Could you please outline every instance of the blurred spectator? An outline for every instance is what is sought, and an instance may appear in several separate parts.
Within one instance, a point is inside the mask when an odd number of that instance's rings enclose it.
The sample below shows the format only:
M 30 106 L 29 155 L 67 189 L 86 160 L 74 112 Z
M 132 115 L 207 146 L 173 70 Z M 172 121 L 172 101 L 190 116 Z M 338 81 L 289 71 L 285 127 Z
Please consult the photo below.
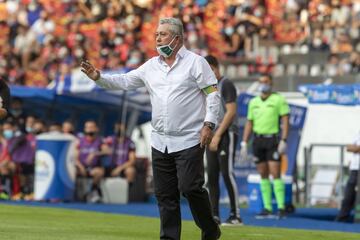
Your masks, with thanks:
M 65 120 L 62 124 L 62 133 L 66 134 L 75 135 L 75 129 L 73 124 L 72 121 L 68 120 Z
M 350 57 L 351 71 L 354 74 L 359 74 L 360 72 L 360 53 L 358 52 L 353 52 Z
M 50 35 L 55 29 L 55 25 L 54 21 L 50 19 L 49 15 L 44 9 L 40 14 L 40 18 L 37 19 L 31 27 L 30 30 L 35 36 L 35 38 L 38 44 L 43 45 L 45 41 L 46 37 L 50 36 Z
M 50 133 L 61 133 L 62 131 L 62 124 L 61 124 L 58 122 L 53 122 L 49 124 L 48 131 Z
M 47 132 L 47 127 L 44 121 L 40 119 L 36 119 L 34 122 L 33 127 L 33 134 L 37 135 Z
M 349 21 L 351 10 L 348 2 L 347 4 L 345 0 L 342 4 L 341 1 L 342 0 L 331 0 L 331 10 L 332 8 L 331 15 L 331 26 L 334 27 L 344 27 Z
M 331 54 L 328 58 L 328 60 L 325 71 L 326 72 L 326 76 L 332 77 L 333 76 L 338 75 L 339 71 L 339 64 L 340 60 L 338 56 L 335 54 Z
M 311 38 L 311 40 L 309 46 L 311 51 L 328 51 L 330 48 L 323 36 L 323 31 L 322 33 L 321 29 L 315 29 Z
M 87 201 L 92 202 L 98 202 L 101 200 L 100 181 L 104 176 L 104 169 L 101 165 L 100 157 L 100 153 L 102 142 L 101 136 L 98 136 L 99 130 L 97 125 L 95 121 L 89 120 L 84 123 L 84 136 L 79 139 L 78 151 L 76 165 L 77 176 L 80 177 L 91 178 L 92 182 L 91 191 L 87 195 Z
M 331 48 L 331 52 L 334 53 L 349 53 L 353 51 L 353 47 L 350 40 L 349 36 L 345 33 L 339 33 L 339 34 L 337 38 Z
M 250 46 L 249 43 L 250 39 L 246 36 L 245 26 L 241 25 L 237 27 L 230 23 L 228 23 L 224 30 L 225 37 L 227 44 L 227 45 L 224 50 L 227 57 L 244 57 L 249 50 Z
M 115 124 L 114 130 L 115 135 L 107 138 L 105 141 L 105 144 L 102 151 L 108 156 L 110 157 L 110 163 L 106 170 L 106 176 L 113 177 L 119 177 L 126 178 L 129 183 L 131 183 L 134 181 L 136 172 L 135 167 L 136 156 L 135 151 L 135 144 L 130 138 L 126 136 L 126 129 L 124 124 L 120 122 Z
M 15 178 L 18 179 L 20 191 L 15 193 L 11 198 L 15 200 L 23 199 L 23 198 L 28 200 L 32 199 L 33 190 L 34 172 L 34 164 L 35 150 L 32 145 L 30 141 L 27 140 L 26 134 L 24 134 L 19 130 L 18 126 L 11 121 L 6 121 L 3 126 L 3 133 L 6 140 L 6 148 L 9 167 L 11 173 L 15 174 Z
M 25 126 L 26 133 L 33 133 L 34 131 L 34 124 L 36 120 L 35 116 L 31 115 L 29 115 L 26 117 Z
M 5 137 L 3 135 L 3 127 L 1 124 L 0 145 L 0 200 L 6 200 L 10 198 L 11 190 L 11 185 L 10 178 L 11 174 L 15 171 L 15 167 L 13 163 L 9 160 L 11 160 L 7 152 L 7 141 Z
M 10 109 L 10 113 L 7 118 L 8 119 L 18 126 L 21 131 L 25 132 L 25 127 L 26 115 L 24 112 L 23 107 L 23 103 L 22 99 L 18 98 L 12 98 L 11 103 Z

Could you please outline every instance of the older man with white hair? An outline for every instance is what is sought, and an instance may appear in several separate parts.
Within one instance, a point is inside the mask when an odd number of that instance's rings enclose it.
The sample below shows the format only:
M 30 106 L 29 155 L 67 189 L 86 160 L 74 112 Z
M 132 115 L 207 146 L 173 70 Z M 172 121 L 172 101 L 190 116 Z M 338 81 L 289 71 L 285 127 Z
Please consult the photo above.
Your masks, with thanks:
M 202 231 L 202 240 L 214 240 L 220 238 L 220 230 L 212 216 L 208 193 L 204 187 L 204 170 L 203 161 L 204 147 L 210 143 L 217 119 L 220 105 L 220 97 L 217 91 L 217 80 L 208 63 L 203 57 L 187 50 L 183 44 L 184 40 L 183 25 L 179 19 L 173 18 L 162 18 L 159 22 L 155 35 L 156 41 L 156 49 L 160 55 L 150 59 L 138 68 L 125 74 L 107 75 L 103 74 L 87 61 L 82 63 L 82 71 L 98 85 L 105 88 L 114 89 L 130 90 L 145 86 L 149 92 L 152 106 L 152 158 L 155 193 L 159 207 L 161 223 L 160 239 L 180 240 L 181 231 L 180 192 L 187 199 L 196 224 Z

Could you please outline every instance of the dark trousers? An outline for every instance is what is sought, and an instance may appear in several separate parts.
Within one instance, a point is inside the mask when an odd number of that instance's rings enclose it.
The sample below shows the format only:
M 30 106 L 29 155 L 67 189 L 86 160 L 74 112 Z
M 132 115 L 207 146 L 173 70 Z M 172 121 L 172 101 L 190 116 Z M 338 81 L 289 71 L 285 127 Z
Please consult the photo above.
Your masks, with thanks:
M 239 208 L 238 195 L 238 191 L 233 171 L 233 167 L 235 154 L 236 142 L 237 138 L 234 132 L 226 131 L 223 135 L 221 140 L 219 144 L 218 151 L 214 152 L 207 149 L 206 151 L 207 161 L 208 185 L 209 191 L 214 216 L 219 216 L 219 199 L 220 195 L 219 180 L 220 171 L 222 173 L 223 179 L 228 192 L 230 202 L 231 212 L 230 214 L 233 216 L 240 217 Z
M 356 187 L 357 183 L 358 171 L 354 170 L 353 169 L 350 173 L 350 175 L 346 185 L 345 192 L 344 190 L 345 195 L 341 205 L 340 213 L 339 211 L 338 217 L 343 218 L 341 217 L 346 217 L 350 216 L 351 210 L 353 209 L 355 201 L 356 195 Z
M 181 192 L 188 200 L 190 209 L 196 224 L 202 231 L 202 240 L 210 240 L 217 239 L 218 227 L 212 217 L 209 197 L 207 191 L 203 188 L 204 182 L 204 173 L 203 156 L 204 150 L 200 148 L 200 144 L 195 146 L 178 152 L 170 153 L 164 153 L 152 148 L 152 159 L 154 182 L 155 193 L 158 203 L 161 225 L 160 239 L 167 240 L 180 240 L 181 230 L 180 195 Z

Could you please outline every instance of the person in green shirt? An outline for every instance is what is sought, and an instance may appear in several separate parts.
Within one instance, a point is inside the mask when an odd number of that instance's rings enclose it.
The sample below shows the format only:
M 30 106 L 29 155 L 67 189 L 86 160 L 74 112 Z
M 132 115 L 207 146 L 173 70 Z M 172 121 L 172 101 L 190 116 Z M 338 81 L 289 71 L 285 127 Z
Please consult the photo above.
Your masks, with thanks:
M 280 163 L 281 155 L 286 153 L 287 145 L 286 141 L 289 129 L 289 115 L 290 109 L 284 97 L 279 94 L 272 91 L 272 79 L 270 75 L 264 75 L 259 78 L 259 90 L 261 94 L 253 99 L 249 102 L 247 118 L 243 135 L 243 139 L 241 143 L 241 150 L 240 154 L 243 160 L 247 157 L 247 153 L 248 141 L 253 131 L 254 138 L 252 148 L 257 170 L 261 177 L 260 187 L 264 204 L 264 208 L 261 213 L 256 216 L 256 218 L 266 218 L 273 217 L 272 212 L 272 195 L 271 184 L 269 179 L 269 175 L 273 176 L 274 192 L 278 207 L 278 217 L 282 218 L 286 216 L 285 207 L 285 190 L 284 183 L 281 178 Z M 281 136 L 280 134 L 281 127 Z

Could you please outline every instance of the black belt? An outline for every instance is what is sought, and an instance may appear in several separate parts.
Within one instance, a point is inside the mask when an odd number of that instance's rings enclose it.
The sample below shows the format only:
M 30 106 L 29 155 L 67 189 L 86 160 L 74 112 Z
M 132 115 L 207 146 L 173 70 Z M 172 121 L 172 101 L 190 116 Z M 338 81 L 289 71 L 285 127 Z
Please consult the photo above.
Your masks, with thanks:
M 254 136 L 260 138 L 270 138 L 277 137 L 280 135 L 276 134 L 260 134 L 254 133 Z

